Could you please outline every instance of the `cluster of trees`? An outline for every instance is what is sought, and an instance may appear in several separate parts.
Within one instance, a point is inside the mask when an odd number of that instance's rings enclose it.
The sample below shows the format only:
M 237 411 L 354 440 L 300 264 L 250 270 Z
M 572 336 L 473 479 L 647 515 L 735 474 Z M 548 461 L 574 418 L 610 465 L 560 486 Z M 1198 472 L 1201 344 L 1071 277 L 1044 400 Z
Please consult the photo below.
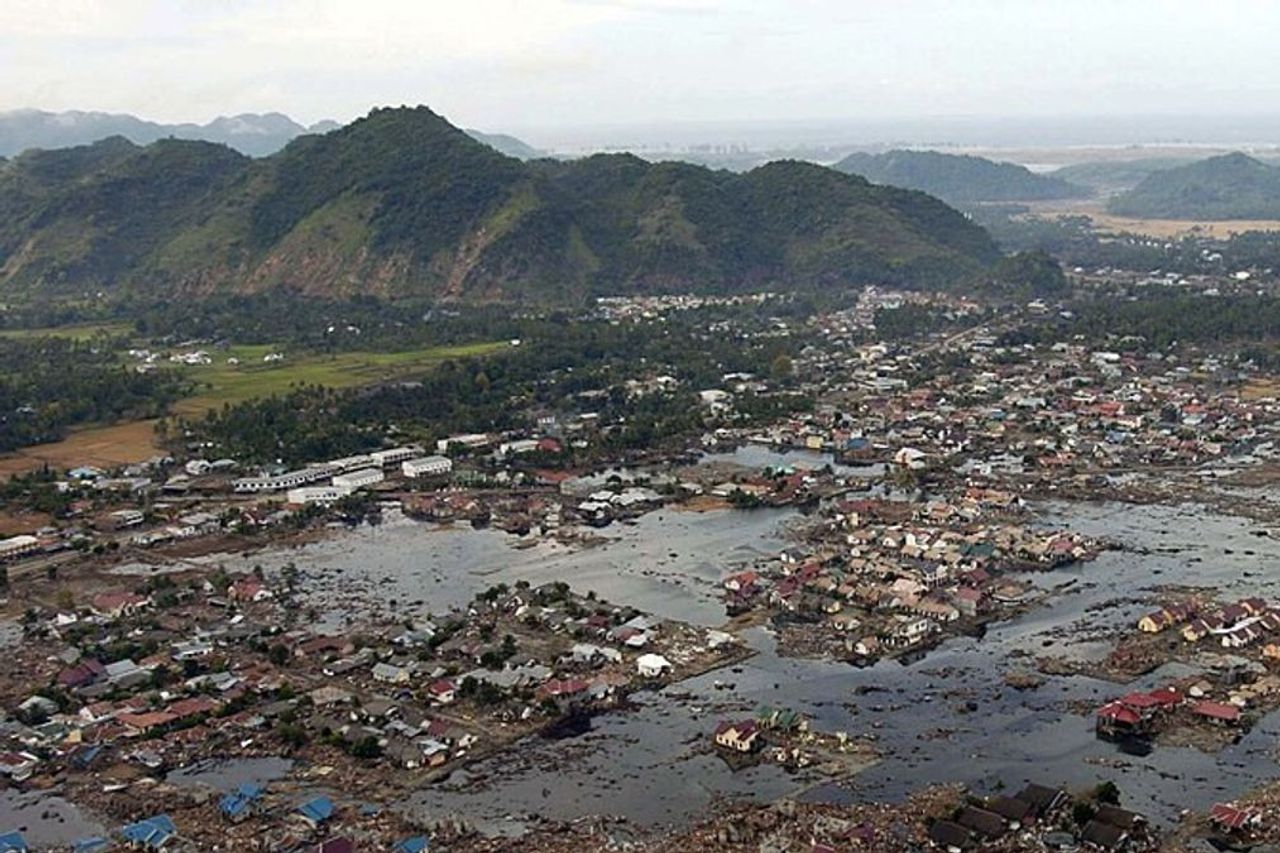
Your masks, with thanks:
M 1273 350 L 1266 345 L 1280 341 L 1280 296 L 1241 296 L 1228 299 L 1180 293 L 1157 292 L 1138 300 L 1098 300 L 1073 305 L 1071 318 L 1054 318 L 1039 326 L 1026 327 L 1007 334 L 1003 343 L 1013 344 L 1027 342 L 1045 343 L 1077 337 L 1092 342 L 1129 339 L 1141 352 L 1163 350 L 1175 343 L 1212 344 L 1247 342 L 1251 344 L 1245 351 L 1260 359 Z
M 291 464 L 367 451 L 380 445 L 386 435 L 395 434 L 406 440 L 426 440 L 450 433 L 498 431 L 521 427 L 530 409 L 589 409 L 622 424 L 606 436 L 606 446 L 614 450 L 651 447 L 669 437 L 698 428 L 701 410 L 693 394 L 698 389 L 719 386 L 726 372 L 744 371 L 767 377 L 780 356 L 790 357 L 802 344 L 802 336 L 749 338 L 706 334 L 697 318 L 686 316 L 662 325 L 616 325 L 600 322 L 557 323 L 554 318 L 522 323 L 529 334 L 521 346 L 491 358 L 449 360 L 414 381 L 363 389 L 339 391 L 313 386 L 297 387 L 286 394 L 230 406 L 184 426 L 202 439 L 214 442 L 221 452 L 247 462 L 283 461 Z M 621 385 L 627 378 L 666 372 L 681 378 L 681 391 L 629 397 Z
M 114 354 L 117 344 L 107 339 L 84 341 L 53 337 L 0 338 L 0 435 L 0 452 L 63 438 L 69 428 L 77 425 L 158 416 L 185 392 L 184 382 L 174 373 L 162 371 L 140 374 L 119 363 Z
M 1095 230 L 1089 217 L 1081 215 L 1050 218 L 1025 215 L 1029 209 L 1016 204 L 975 209 L 974 218 L 987 229 L 1002 248 L 1010 252 L 1043 250 L 1068 266 L 1080 266 L 1090 270 L 1106 267 L 1134 271 L 1164 270 L 1186 275 L 1224 273 L 1241 269 L 1274 267 L 1280 255 L 1280 235 L 1274 232 L 1250 231 L 1224 238 L 1214 238 L 1201 234 L 1191 234 L 1174 239 L 1155 239 L 1149 236 L 1125 232 L 1101 234 Z

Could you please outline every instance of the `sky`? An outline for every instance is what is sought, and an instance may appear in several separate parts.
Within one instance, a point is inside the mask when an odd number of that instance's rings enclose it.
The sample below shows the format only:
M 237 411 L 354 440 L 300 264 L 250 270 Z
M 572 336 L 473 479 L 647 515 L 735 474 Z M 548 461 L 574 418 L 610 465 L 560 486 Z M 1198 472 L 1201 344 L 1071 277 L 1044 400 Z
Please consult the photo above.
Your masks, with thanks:
M 376 105 L 427 104 L 459 125 L 498 130 L 642 124 L 648 122 L 789 122 L 943 116 L 1251 115 L 1276 112 L 1280 104 L 1280 68 L 1274 38 L 1280 31 L 1280 3 L 1272 0 L 271 0 L 3 0 L 0 4 L 0 110 L 25 108 L 123 111 L 160 121 L 205 121 L 227 113 L 281 111 L 306 124 L 321 119 L 351 120 Z

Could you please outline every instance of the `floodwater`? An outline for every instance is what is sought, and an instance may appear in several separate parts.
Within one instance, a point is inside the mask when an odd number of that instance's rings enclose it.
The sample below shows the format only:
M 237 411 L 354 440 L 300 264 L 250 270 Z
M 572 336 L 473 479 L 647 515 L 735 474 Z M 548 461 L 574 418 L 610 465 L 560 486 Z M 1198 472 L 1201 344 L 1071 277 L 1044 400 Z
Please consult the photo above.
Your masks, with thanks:
M 287 776 L 294 763 L 288 759 L 275 757 L 246 757 L 240 758 L 203 761 L 173 771 L 167 774 L 165 781 L 180 787 L 191 786 L 204 786 L 221 792 L 230 791 L 244 784 L 265 785 Z
M 15 830 L 22 833 L 26 842 L 34 848 L 67 849 L 76 841 L 104 833 L 103 826 L 83 813 L 79 808 L 61 797 L 40 792 L 21 793 L 13 790 L 0 791 L 0 827 L 6 832 Z
M 911 666 L 889 660 L 861 670 L 840 662 L 779 659 L 765 630 L 747 636 L 758 655 L 732 671 L 724 670 L 635 697 L 635 708 L 598 716 L 584 734 L 559 740 L 537 738 L 416 794 L 401 806 L 430 818 L 459 814 L 491 833 L 518 829 L 528 814 L 567 819 L 594 814 L 621 815 L 646 828 L 681 824 L 721 797 L 769 800 L 788 795 L 822 800 L 895 799 L 926 783 L 964 782 L 984 793 L 1030 781 L 1077 787 L 1113 779 L 1125 794 L 1125 804 L 1162 821 L 1237 795 L 1278 775 L 1273 747 L 1280 732 L 1280 713 L 1267 716 L 1244 739 L 1213 757 L 1191 749 L 1160 747 L 1139 759 L 1093 737 L 1092 719 L 1072 713 L 1067 703 L 1100 704 L 1127 688 L 1082 677 L 1049 677 L 1041 687 L 1021 692 L 1003 684 L 1006 671 L 1030 668 L 1037 654 L 1084 656 L 1102 653 L 1099 632 L 1132 625 L 1162 584 L 1215 587 L 1225 598 L 1257 594 L 1280 599 L 1279 542 L 1261 534 L 1257 524 L 1191 507 L 1053 503 L 1036 507 L 1039 522 L 1121 542 L 1127 549 L 1103 552 L 1095 561 L 1034 576 L 1041 587 L 1069 585 L 1035 610 L 989 629 L 984 639 L 954 638 Z M 603 531 L 606 543 L 577 550 L 547 543 L 519 551 L 502 532 L 428 526 L 399 519 L 326 541 L 222 563 L 244 569 L 256 562 L 273 571 L 292 560 L 319 588 L 331 620 L 352 592 L 379 594 L 389 612 L 426 614 L 458 606 L 492 583 L 566 581 L 576 587 L 668 617 L 710 626 L 724 623 L 717 582 L 737 567 L 784 547 L 783 526 L 797 515 L 789 510 L 683 512 L 667 509 Z M 760 705 L 785 706 L 809 714 L 818 728 L 876 738 L 883 760 L 840 786 L 766 765 L 734 772 L 705 747 L 717 721 L 751 712 Z M 1185 667 L 1141 678 L 1136 687 L 1149 687 Z
M 524 580 L 534 585 L 563 580 L 581 592 L 592 590 L 607 600 L 670 618 L 708 626 L 725 622 L 718 584 L 733 568 L 785 547 L 779 527 L 797 514 L 789 510 L 763 509 L 740 513 L 717 512 L 699 513 L 665 509 L 639 517 L 634 523 L 614 524 L 598 532 L 603 541 L 595 546 L 571 547 L 548 541 L 525 549 L 515 549 L 511 535 L 492 529 L 474 530 L 464 525 L 440 527 L 414 522 L 392 513 L 379 527 L 364 527 L 321 542 L 244 557 L 221 557 L 216 560 L 230 570 L 247 570 L 257 563 L 272 572 L 293 561 L 308 579 L 303 585 L 332 628 L 340 626 L 342 615 L 357 598 L 382 602 L 387 613 L 422 616 L 464 606 L 490 585 Z
M 881 476 L 887 468 L 882 462 L 862 465 L 851 465 L 836 463 L 833 454 L 803 449 L 777 449 L 763 444 L 747 443 L 729 452 L 709 454 L 702 458 L 701 463 L 730 463 L 757 470 L 765 468 L 792 468 L 798 470 L 816 470 L 828 465 L 834 474 L 845 477 L 858 478 L 868 478 Z
M 455 813 L 491 823 L 523 812 L 567 819 L 595 813 L 621 814 L 646 827 L 683 822 L 718 796 L 767 799 L 796 794 L 815 800 L 896 799 L 924 783 L 963 782 L 987 793 L 1033 781 L 1081 788 L 1111 778 L 1125 791 L 1127 805 L 1169 822 L 1184 808 L 1204 808 L 1278 775 L 1273 752 L 1280 714 L 1269 715 L 1237 744 L 1212 757 L 1192 749 L 1160 747 L 1144 758 L 1126 756 L 1093 736 L 1092 719 L 1071 713 L 1068 702 L 1102 703 L 1125 688 L 1085 677 L 1051 677 L 1040 688 L 1020 692 L 1002 683 L 1008 669 L 1031 667 L 1033 655 L 1097 655 L 1102 645 L 1087 640 L 1099 630 L 1133 625 L 1161 584 L 1214 586 L 1225 596 L 1280 595 L 1280 577 L 1265 571 L 1280 555 L 1280 542 L 1259 536 L 1256 525 L 1189 506 L 1177 508 L 1053 503 L 1040 508 L 1042 522 L 1124 542 L 1130 550 L 1104 552 L 1097 560 L 1036 576 L 1039 586 L 1075 583 L 1029 614 L 991 628 L 983 639 L 956 638 L 910 667 L 890 660 L 862 670 L 840 662 L 779 659 L 764 631 L 749 638 L 760 653 L 737 671 L 712 673 L 638 698 L 639 709 L 598 717 L 589 734 L 557 743 L 533 740 L 517 759 L 495 759 L 413 798 L 412 806 L 431 813 Z M 820 785 L 769 766 L 736 773 L 696 748 L 719 720 L 764 705 L 794 707 L 813 717 L 816 727 L 876 737 L 884 759 L 843 786 Z M 1153 686 L 1182 671 L 1175 668 L 1143 678 L 1138 686 Z M 747 520 L 751 515 L 726 512 L 725 518 Z M 716 681 L 731 683 L 733 690 L 717 690 Z

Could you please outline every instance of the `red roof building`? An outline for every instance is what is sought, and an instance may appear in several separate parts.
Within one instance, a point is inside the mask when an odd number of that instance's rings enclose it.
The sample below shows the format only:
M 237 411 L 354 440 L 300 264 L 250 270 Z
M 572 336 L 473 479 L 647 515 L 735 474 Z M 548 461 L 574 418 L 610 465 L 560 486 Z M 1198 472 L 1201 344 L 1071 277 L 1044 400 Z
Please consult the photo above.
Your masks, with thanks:
M 1196 714 L 1218 722 L 1234 723 L 1239 721 L 1241 714 L 1240 710 L 1237 706 L 1208 700 L 1199 702 L 1191 708 L 1192 712 Z
M 1221 828 L 1229 830 L 1238 830 L 1251 825 L 1261 824 L 1262 815 L 1257 809 L 1243 808 L 1228 804 L 1219 803 L 1212 806 L 1209 811 L 1210 821 Z
M 1138 712 L 1119 701 L 1114 701 L 1098 709 L 1096 715 L 1099 719 L 1127 726 L 1134 726 L 1141 722 L 1141 717 Z

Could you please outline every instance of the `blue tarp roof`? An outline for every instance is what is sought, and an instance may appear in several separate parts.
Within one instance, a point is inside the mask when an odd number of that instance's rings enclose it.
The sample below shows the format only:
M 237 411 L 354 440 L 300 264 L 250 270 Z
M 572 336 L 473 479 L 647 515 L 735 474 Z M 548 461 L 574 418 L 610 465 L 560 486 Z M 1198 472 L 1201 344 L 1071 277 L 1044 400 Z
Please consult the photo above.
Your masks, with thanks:
M 110 839 L 100 836 L 95 836 L 76 841 L 73 845 L 73 850 L 77 853 L 97 853 L 101 851 L 109 849 L 112 845 Z
M 168 815 L 162 814 L 121 828 L 121 834 L 129 841 L 157 849 L 164 846 L 172 836 L 177 833 L 176 827 Z
M 415 836 L 404 839 L 396 844 L 393 849 L 394 853 L 426 853 L 429 849 L 429 840 L 424 836 Z
M 29 849 L 21 833 L 17 831 L 0 834 L 0 853 L 22 853 Z
M 314 823 L 321 823 L 332 817 L 335 809 L 332 801 L 326 797 L 317 797 L 297 807 L 297 811 Z

